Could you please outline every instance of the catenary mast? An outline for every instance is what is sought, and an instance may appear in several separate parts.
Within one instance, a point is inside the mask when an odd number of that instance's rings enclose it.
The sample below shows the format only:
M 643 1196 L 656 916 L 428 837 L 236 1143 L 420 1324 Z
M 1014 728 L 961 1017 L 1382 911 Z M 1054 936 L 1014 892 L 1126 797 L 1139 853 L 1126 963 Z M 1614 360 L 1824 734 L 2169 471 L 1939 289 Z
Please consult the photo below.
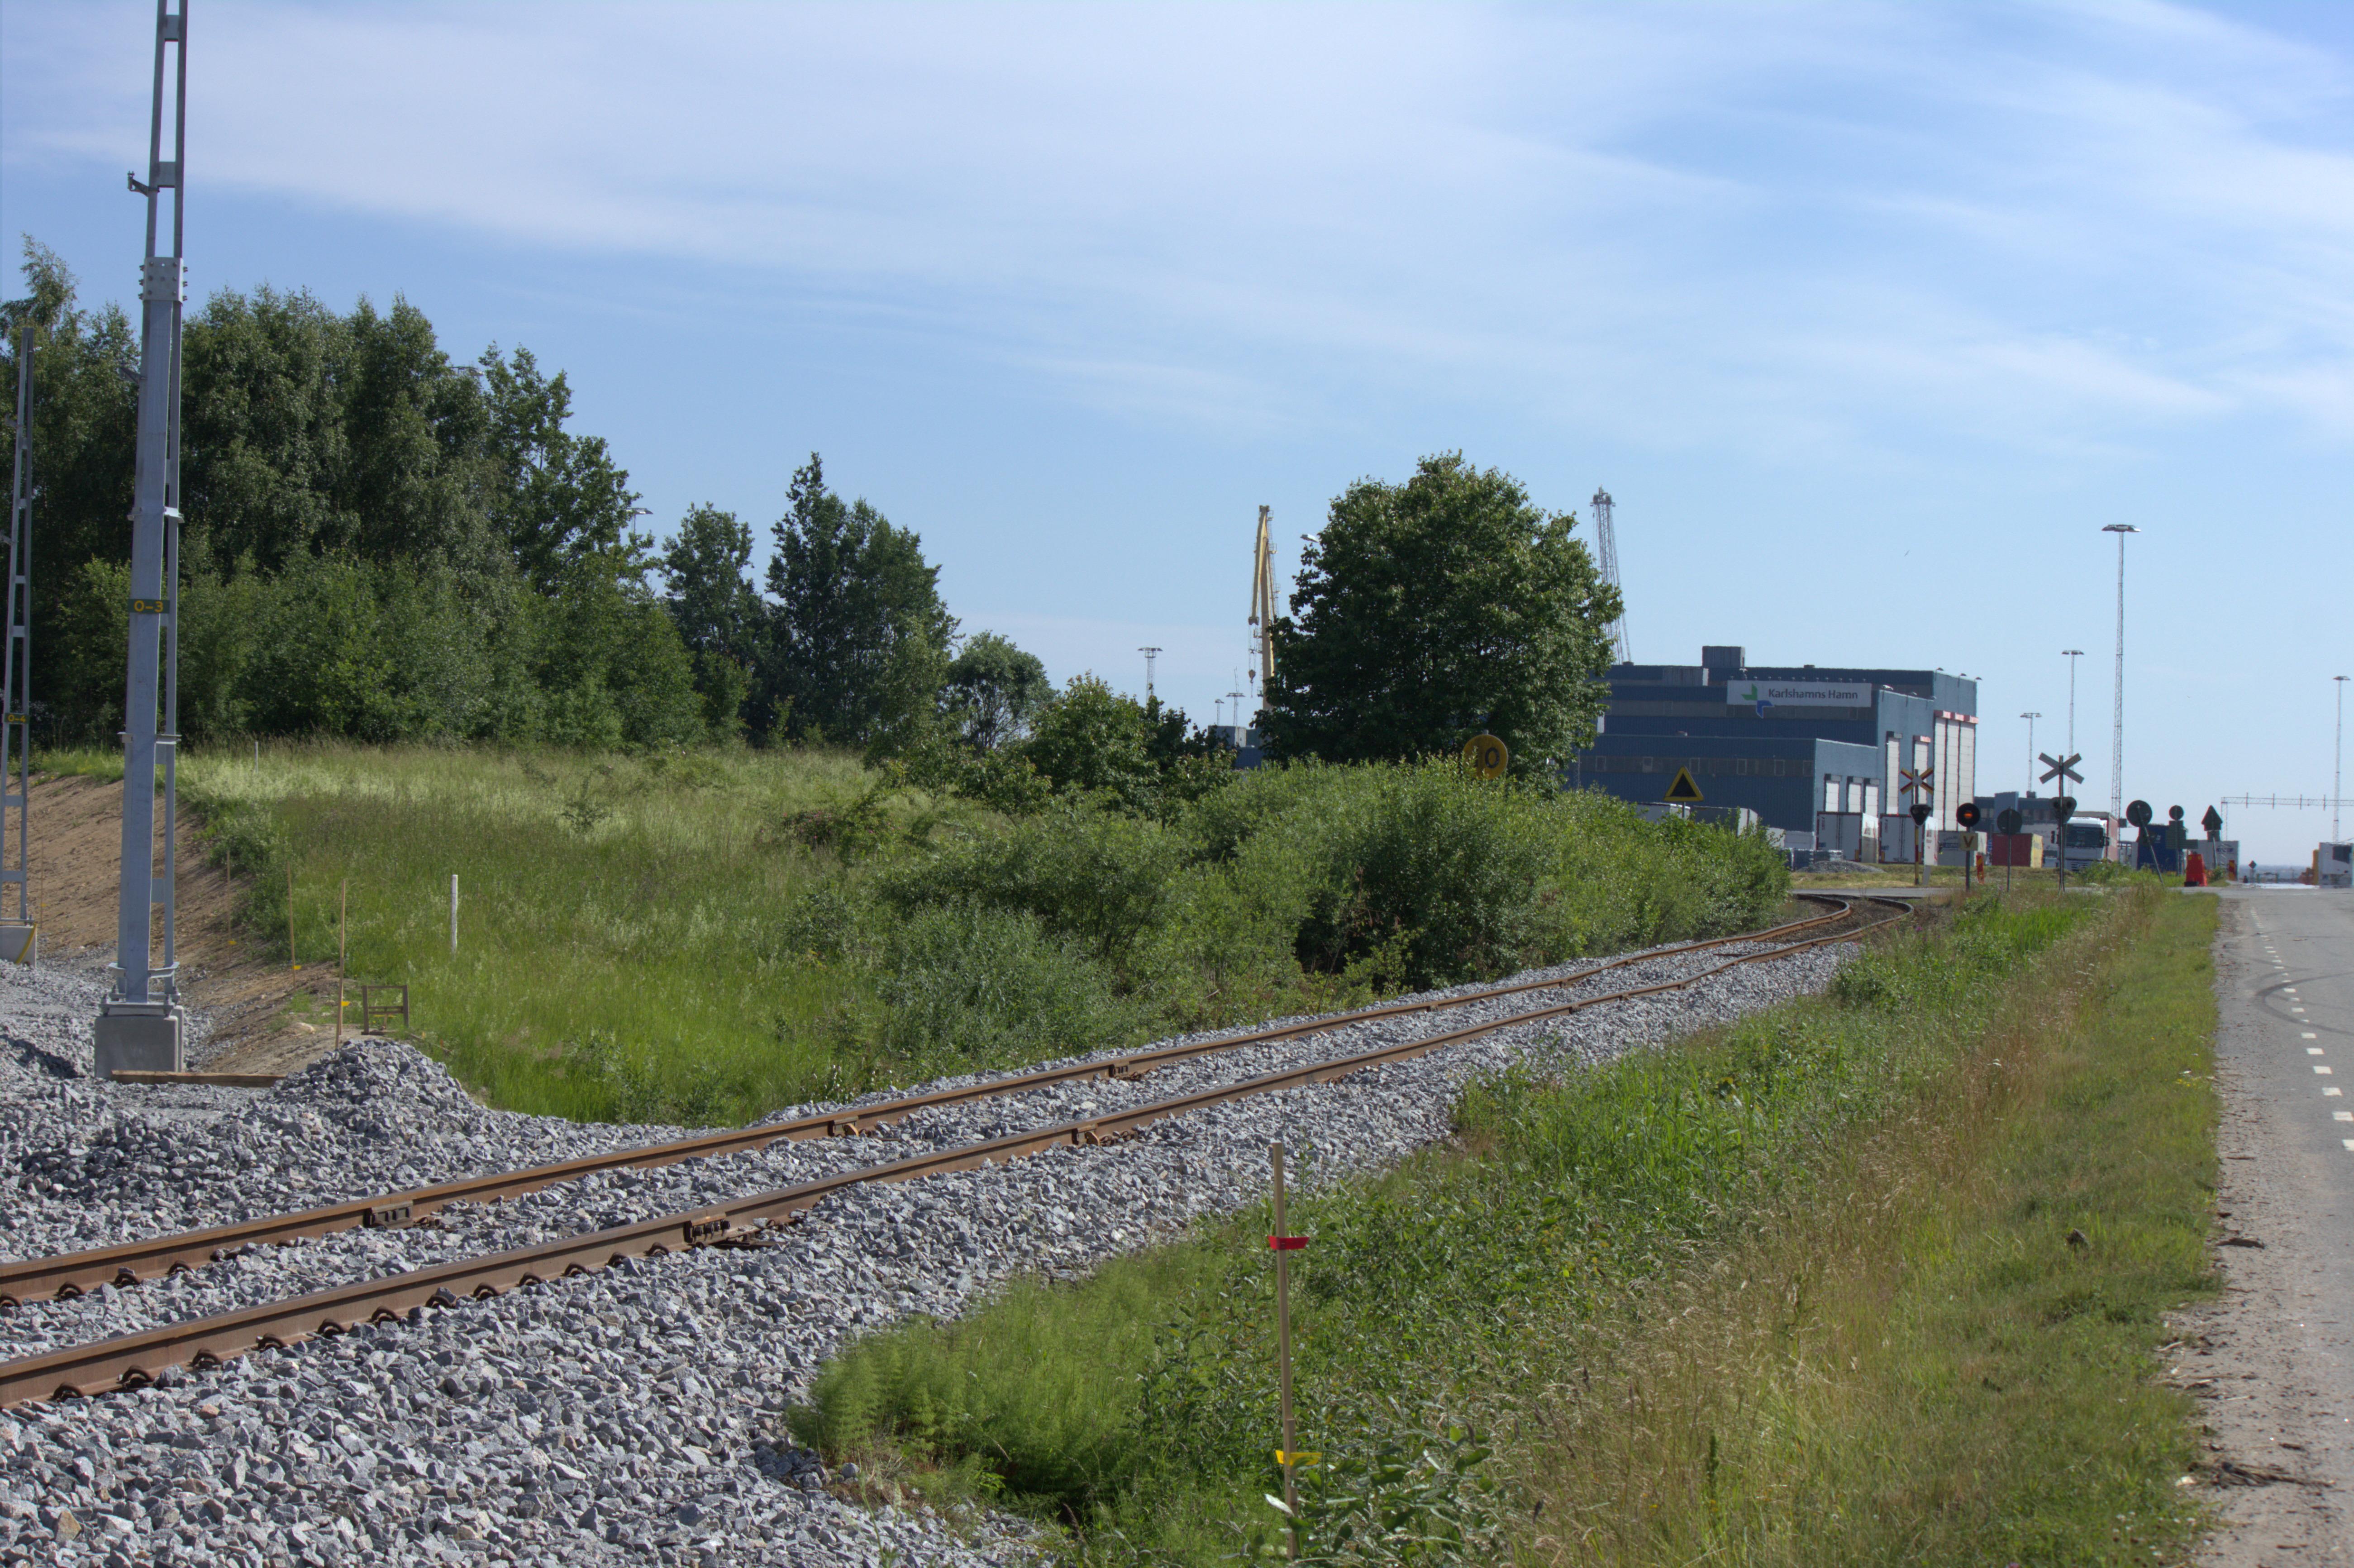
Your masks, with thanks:
M 130 189 L 146 199 L 146 253 L 142 273 L 142 336 L 132 526 L 122 847 L 117 953 L 111 990 L 94 1030 L 97 1070 L 102 1076 L 118 1068 L 179 1070 L 184 1019 L 176 988 L 172 870 L 175 823 L 176 609 L 179 528 L 180 343 L 185 287 L 184 233 L 187 0 L 157 0 L 148 178 L 129 177 Z M 157 873 L 156 768 L 164 768 L 161 872 Z M 152 948 L 158 910 L 164 944 L 160 961 Z M 164 153 L 168 87 L 170 157 Z M 163 210 L 164 193 L 171 196 L 168 230 Z
M 5 652 L 0 652 L 0 957 L 29 964 L 37 960 L 37 938 L 29 885 L 30 552 L 33 493 L 34 360 L 38 329 L 27 323 L 18 336 L 16 422 L 6 577 L 8 603 Z M 9 847 L 5 808 L 16 809 L 14 852 Z M 14 917 L 9 916 L 6 891 L 12 884 L 16 890 Z

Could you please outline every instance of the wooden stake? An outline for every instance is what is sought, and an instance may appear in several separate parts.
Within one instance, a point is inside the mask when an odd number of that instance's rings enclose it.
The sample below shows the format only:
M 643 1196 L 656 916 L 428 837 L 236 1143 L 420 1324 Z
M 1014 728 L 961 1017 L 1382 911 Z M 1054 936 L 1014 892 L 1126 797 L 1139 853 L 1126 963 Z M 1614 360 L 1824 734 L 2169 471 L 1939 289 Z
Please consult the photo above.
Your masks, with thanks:
M 348 879 L 341 882 L 339 895 L 338 938 L 338 962 L 334 1041 L 337 1047 L 341 1044 L 344 1002 L 345 969 L 347 955 L 347 923 Z
M 1285 1226 L 1285 1155 L 1282 1142 L 1270 1144 L 1273 1181 L 1273 1218 L 1278 1302 L 1278 1337 L 1284 1491 L 1288 1518 L 1288 1559 L 1296 1561 L 1299 1555 L 1298 1509 L 1294 1467 L 1295 1430 L 1288 1293 L 1288 1250 L 1279 1245 L 1287 1234 Z
M 290 954 L 290 971 L 299 971 L 300 966 L 295 957 L 294 881 L 291 861 L 287 869 L 288 906 L 287 914 Z

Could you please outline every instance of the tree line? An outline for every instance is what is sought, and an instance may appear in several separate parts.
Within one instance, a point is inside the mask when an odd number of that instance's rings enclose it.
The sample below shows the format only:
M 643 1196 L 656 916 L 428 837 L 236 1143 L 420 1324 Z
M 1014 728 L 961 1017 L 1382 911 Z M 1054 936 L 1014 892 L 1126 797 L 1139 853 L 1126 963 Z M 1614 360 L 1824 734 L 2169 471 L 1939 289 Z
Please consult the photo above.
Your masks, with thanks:
M 904 758 L 922 779 L 1021 806 L 1072 788 L 1144 808 L 1165 790 L 1190 796 L 1225 765 L 1212 735 L 1089 676 L 1055 692 L 1039 661 L 992 632 L 962 633 L 915 532 L 832 489 L 816 454 L 794 473 L 756 587 L 752 525 L 716 506 L 692 507 L 663 544 L 638 525 L 646 514 L 606 440 L 574 429 L 568 384 L 521 347 L 454 361 L 422 313 L 402 299 L 337 313 L 304 291 L 217 292 L 184 328 L 180 731 L 197 744 L 247 735 L 313 735 L 379 742 L 442 738 L 610 745 L 828 743 Z M 1483 727 L 1506 736 L 1531 763 L 1566 757 L 1592 733 L 1615 599 L 1563 514 L 1544 514 L 1510 476 L 1448 454 L 1426 459 L 1403 485 L 1363 479 L 1342 494 L 1306 554 L 1267 690 L 1265 740 L 1273 755 L 1349 760 L 1446 750 Z M 85 307 L 59 259 L 27 238 L 25 297 L 0 306 L 0 367 L 14 386 L 19 327 L 36 327 L 34 724 L 47 741 L 103 741 L 122 726 L 138 334 L 119 306 Z

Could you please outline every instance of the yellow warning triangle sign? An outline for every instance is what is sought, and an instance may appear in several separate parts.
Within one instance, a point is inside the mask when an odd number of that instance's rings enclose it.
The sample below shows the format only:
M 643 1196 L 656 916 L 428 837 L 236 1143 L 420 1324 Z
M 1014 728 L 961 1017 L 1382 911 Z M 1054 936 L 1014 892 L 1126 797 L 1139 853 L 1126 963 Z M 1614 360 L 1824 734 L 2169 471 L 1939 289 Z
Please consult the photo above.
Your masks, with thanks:
M 1696 784 L 1688 768 L 1680 768 L 1664 798 L 1669 803 L 1701 803 L 1703 800 L 1703 795 Z

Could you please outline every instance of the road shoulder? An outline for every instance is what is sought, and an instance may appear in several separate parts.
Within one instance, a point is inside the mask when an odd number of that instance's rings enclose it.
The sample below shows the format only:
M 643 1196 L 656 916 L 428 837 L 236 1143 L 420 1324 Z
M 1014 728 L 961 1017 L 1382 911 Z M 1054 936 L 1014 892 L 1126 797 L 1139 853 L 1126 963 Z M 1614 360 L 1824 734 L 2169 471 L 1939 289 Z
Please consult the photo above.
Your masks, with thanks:
M 2215 1080 L 2219 1097 L 2216 1266 L 2225 1281 L 2221 1293 L 2175 1316 L 2180 1332 L 2168 1376 L 2200 1398 L 2208 1457 L 2196 1491 L 2220 1520 L 2197 1560 L 2210 1568 L 2243 1568 L 2279 1563 L 2351 1563 L 2345 1494 L 2331 1478 L 2348 1457 L 2348 1404 L 2332 1384 L 2347 1371 L 2344 1358 L 2319 1341 L 2324 1323 L 2344 1313 L 2327 1290 L 2342 1231 L 2335 1215 L 2319 1211 L 2306 1179 L 2312 1108 L 2279 1093 L 2283 1064 L 2254 994 L 2269 975 L 2253 938 L 2252 907 L 2244 898 L 2224 899 L 2214 948 L 2219 1017 Z

